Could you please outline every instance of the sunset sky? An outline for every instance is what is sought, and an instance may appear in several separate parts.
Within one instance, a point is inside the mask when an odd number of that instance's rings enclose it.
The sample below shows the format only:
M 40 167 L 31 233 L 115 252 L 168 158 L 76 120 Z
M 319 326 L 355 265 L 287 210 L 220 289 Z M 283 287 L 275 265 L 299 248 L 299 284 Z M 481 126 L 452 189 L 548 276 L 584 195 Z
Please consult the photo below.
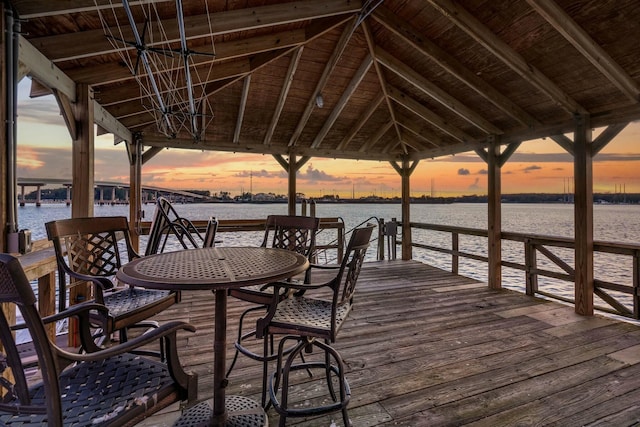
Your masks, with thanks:
M 192 189 L 209 190 L 212 194 L 225 191 L 235 195 L 251 190 L 255 193 L 266 192 L 285 194 L 287 190 L 287 174 L 271 155 L 264 155 L 171 149 L 161 152 L 143 167 L 143 184 L 175 189 Z M 71 178 L 71 140 L 53 96 L 29 99 L 30 80 L 25 79 L 19 84 L 18 131 L 18 177 L 41 178 Z M 387 162 L 340 160 L 313 158 L 298 173 L 298 191 L 309 197 L 319 197 L 325 194 L 337 194 L 342 197 L 375 195 L 387 197 L 400 196 L 400 177 Z M 530 192 L 563 193 L 573 175 L 572 157 L 550 139 L 525 142 L 502 168 L 502 190 L 504 194 Z M 420 162 L 411 178 L 411 192 L 413 196 L 430 195 L 447 196 L 487 194 L 486 165 L 475 153 L 471 152 Z M 640 122 L 631 124 L 594 158 L 594 192 L 613 192 L 640 193 Z M 95 179 L 99 181 L 112 181 L 129 182 L 129 171 L 125 148 L 122 144 L 114 146 L 112 134 L 96 137 Z M 600 130 L 596 129 L 594 139 Z

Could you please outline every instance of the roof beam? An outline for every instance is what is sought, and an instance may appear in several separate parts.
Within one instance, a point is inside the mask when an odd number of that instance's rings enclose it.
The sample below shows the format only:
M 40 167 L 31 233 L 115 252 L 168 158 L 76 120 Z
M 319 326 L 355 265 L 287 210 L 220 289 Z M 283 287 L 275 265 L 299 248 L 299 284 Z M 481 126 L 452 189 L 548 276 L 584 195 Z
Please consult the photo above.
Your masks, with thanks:
M 316 97 L 322 90 L 326 84 L 331 74 L 348 43 L 353 32 L 354 27 L 357 22 L 355 16 L 346 26 L 343 30 L 341 37 L 335 47 L 323 70 L 323 73 L 318 81 L 314 90 L 308 100 L 304 111 L 299 121 L 297 126 L 292 135 L 288 144 L 289 147 L 296 145 L 299 138 L 310 117 L 316 102 Z
M 409 120 L 405 117 L 399 117 L 397 121 L 399 125 L 419 138 L 430 144 L 431 146 L 438 147 L 442 145 L 443 143 L 442 139 L 436 134 L 428 130 L 423 128 L 418 125 L 415 120 Z
M 201 78 L 207 84 L 203 91 L 210 95 L 221 89 L 216 82 L 229 79 L 241 79 L 249 73 L 290 52 L 295 47 L 284 47 L 273 50 L 257 53 L 251 57 L 245 57 L 219 64 L 212 68 L 207 65 L 203 65 L 198 68 L 206 77 Z M 130 84 L 120 85 L 115 88 L 109 88 L 102 93 L 99 87 L 96 89 L 99 95 L 101 103 L 106 106 L 121 102 L 126 102 L 133 99 L 141 99 L 138 83 L 134 81 Z M 332 30 L 337 26 L 342 24 L 347 20 L 334 18 L 309 25 L 305 30 L 305 43 L 309 42 Z M 120 114 L 112 110 L 115 116 L 122 117 L 127 113 Z M 182 85 L 186 84 L 182 81 Z
M 71 102 L 75 102 L 76 98 L 76 83 L 39 51 L 28 41 L 21 35 L 19 35 L 19 61 L 29 70 L 29 74 L 36 79 L 43 85 L 51 89 L 55 89 L 60 93 L 65 95 Z
M 271 139 L 278 123 L 286 101 L 288 93 L 291 87 L 292 82 L 301 58 L 304 46 L 299 46 L 294 52 L 290 61 L 289 67 L 282 86 L 276 107 L 270 123 L 267 129 L 263 143 L 263 144 L 268 145 L 271 143 Z
M 630 99 L 635 102 L 640 101 L 640 87 L 625 71 L 620 65 L 616 63 L 606 51 L 593 40 L 586 31 L 582 28 L 562 9 L 553 0 L 527 0 L 530 6 L 537 12 L 551 25 L 603 74 L 623 93 Z
M 397 137 L 399 142 L 401 139 L 401 131 L 396 120 L 396 112 L 392 101 L 389 97 L 387 91 L 387 82 L 384 74 L 378 61 L 376 60 L 374 65 L 381 89 L 381 91 L 384 95 L 384 100 L 387 106 L 390 115 L 393 122 Z M 375 58 L 376 58 L 376 44 L 368 21 L 365 21 L 362 27 L 363 28 L 365 37 L 370 54 Z
M 129 142 L 133 142 L 133 137 L 131 132 L 119 121 L 105 109 L 98 102 L 94 100 L 94 122 L 106 131 L 123 140 Z
M 412 98 L 410 96 L 391 86 L 387 86 L 387 91 L 390 97 L 396 102 L 431 124 L 460 142 L 468 142 L 475 139 L 463 131 L 449 124 L 442 118 Z
M 72 136 L 76 133 L 75 124 L 70 122 L 72 115 L 69 114 L 71 107 L 69 103 L 75 103 L 76 97 L 76 83 L 53 63 L 46 58 L 43 54 L 36 50 L 30 42 L 20 35 L 19 42 L 19 57 L 21 62 L 27 67 L 30 75 L 36 79 L 43 85 L 53 90 L 60 103 L 61 109 L 66 112 L 64 116 Z M 109 113 L 96 101 L 92 100 L 94 104 L 94 122 L 105 130 L 126 141 L 132 141 L 131 132 L 114 117 Z
M 187 39 L 203 37 L 208 38 L 233 32 L 243 31 L 344 14 L 351 14 L 359 12 L 361 7 L 361 1 L 337 0 L 300 0 L 300 1 L 249 8 L 238 9 L 209 14 L 205 14 L 185 17 L 185 27 L 188 31 L 186 35 Z M 118 51 L 107 38 L 104 30 L 90 30 L 73 33 L 31 39 L 34 46 L 53 61 L 61 61 L 106 54 Z M 154 23 L 149 31 L 156 34 L 165 33 L 165 38 L 157 42 L 167 43 L 178 42 L 181 37 L 176 19 L 168 19 L 159 25 Z M 120 35 L 125 40 L 133 40 L 132 30 L 128 25 L 121 28 L 115 27 L 106 30 Z M 142 32 L 142 22 L 138 30 Z
M 289 156 L 289 148 L 285 146 L 265 145 L 260 142 L 255 142 L 234 144 L 230 141 L 223 143 L 218 143 L 214 146 L 207 146 L 206 140 L 199 144 L 194 144 L 193 139 L 186 137 L 178 137 L 174 139 L 168 139 L 166 136 L 157 134 L 145 134 L 144 146 L 167 147 L 179 149 L 190 149 L 205 150 L 210 149 L 218 151 L 233 152 L 244 152 L 264 154 L 278 154 L 284 156 Z M 326 158 L 338 158 L 360 160 L 388 161 L 391 159 L 399 160 L 401 156 L 399 152 L 397 156 L 391 156 L 387 153 L 383 153 L 377 150 L 363 152 L 355 150 L 343 151 L 339 152 L 333 149 L 322 148 L 314 149 L 307 147 L 300 146 L 295 149 L 296 155 L 315 158 L 319 157 Z
M 252 62 L 250 58 L 246 57 L 228 62 L 212 68 L 208 65 L 203 65 L 192 70 L 192 78 L 194 87 L 196 87 L 231 77 L 243 77 L 251 71 Z M 148 96 L 141 94 L 140 85 L 137 81 L 131 81 L 124 84 L 118 85 L 112 88 L 107 86 L 104 91 L 101 86 L 95 87 L 97 97 L 104 106 L 113 106 L 119 104 L 125 104 L 130 101 L 146 98 Z M 176 86 L 170 90 L 181 90 L 186 88 L 186 79 L 182 75 L 173 81 Z M 146 76 L 139 78 L 144 86 L 147 81 Z M 161 93 L 165 93 L 167 88 L 160 88 Z M 113 112 L 115 116 L 121 116 L 122 114 Z
M 435 62 L 441 67 L 502 111 L 528 128 L 540 125 L 535 118 L 522 109 L 499 91 L 467 68 L 454 57 L 426 38 L 416 29 L 404 21 L 399 19 L 394 13 L 384 7 L 379 7 L 371 16 L 388 30 L 415 49 L 421 54 Z
M 372 137 L 370 137 L 368 141 L 360 147 L 359 152 L 368 152 L 369 149 L 375 146 L 385 133 L 394 126 L 394 121 L 390 121 L 385 123 L 380 126 Z
M 465 120 L 488 134 L 502 134 L 503 131 L 456 99 L 438 86 L 432 83 L 408 66 L 395 58 L 388 52 L 377 46 L 376 51 L 376 60 L 388 69 L 447 108 L 451 111 Z
M 427 148 L 416 135 L 403 129 L 401 132 L 401 139 L 402 143 L 411 147 L 416 151 L 425 151 Z
M 374 60 L 368 55 L 362 62 L 360 66 L 343 92 L 340 98 L 321 129 L 316 136 L 311 146 L 313 148 L 318 148 L 339 116 L 360 83 L 368 72 Z
M 499 38 L 463 7 L 451 0 L 428 0 L 432 5 L 451 21 L 523 78 L 571 114 L 588 114 L 587 110 L 579 104 L 532 65 L 506 43 Z
M 204 53 L 208 55 L 200 55 L 195 54 L 190 57 L 190 65 L 197 66 L 214 63 L 218 63 L 223 60 L 229 60 L 248 56 L 276 49 L 301 45 L 307 41 L 305 29 L 295 29 L 297 30 L 286 31 L 245 39 L 218 42 L 214 45 L 208 44 L 197 48 L 198 53 Z M 100 85 L 136 79 L 129 67 L 123 66 L 122 61 L 118 60 L 110 63 L 104 63 L 93 66 L 82 66 L 65 70 L 66 74 L 70 76 L 73 80 L 91 85 Z M 167 67 L 167 71 L 183 68 L 181 64 L 177 63 L 173 68 Z M 209 55 L 215 53 L 215 57 Z
M 245 77 L 243 87 L 239 108 L 237 120 L 233 138 L 233 142 L 237 144 L 239 141 L 244 115 L 250 87 L 251 79 L 251 73 Z
M 113 0 L 89 0 L 59 1 L 25 0 L 13 0 L 12 4 L 20 13 L 20 19 L 27 19 L 50 16 L 60 14 L 66 14 L 95 11 L 97 9 L 103 10 L 122 7 L 122 3 L 114 3 Z M 129 4 L 133 6 L 156 3 L 166 2 L 168 0 L 129 0 Z
M 385 98 L 385 94 L 381 91 L 375 99 L 370 103 L 368 108 L 360 117 L 355 125 L 351 126 L 350 130 L 341 141 L 336 148 L 336 150 L 341 150 L 345 149 L 350 142 L 369 119 L 378 108 L 382 102 Z

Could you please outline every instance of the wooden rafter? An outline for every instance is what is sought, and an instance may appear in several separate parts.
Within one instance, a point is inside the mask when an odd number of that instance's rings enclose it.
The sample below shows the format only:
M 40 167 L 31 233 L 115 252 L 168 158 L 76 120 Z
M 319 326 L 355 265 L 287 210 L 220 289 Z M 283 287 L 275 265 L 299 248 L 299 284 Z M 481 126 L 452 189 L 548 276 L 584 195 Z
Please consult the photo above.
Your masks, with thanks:
M 358 86 L 369 70 L 373 62 L 372 58 L 368 55 L 362 62 L 359 68 L 356 72 L 332 111 L 313 141 L 311 145 L 312 148 L 318 148 L 346 105 L 350 98 L 356 90 Z
M 289 141 L 288 147 L 290 147 L 295 145 L 312 113 L 316 100 L 316 96 L 320 93 L 326 84 L 332 71 L 335 67 L 350 39 L 354 26 L 356 23 L 356 19 L 352 18 L 343 31 L 340 39 L 334 49 L 331 56 L 324 67 L 323 72 L 306 104 L 306 107 Z
M 283 86 L 282 86 L 276 107 L 270 123 L 267 129 L 263 143 L 266 145 L 270 144 L 274 132 L 285 104 L 292 82 L 303 52 L 304 46 L 300 46 L 293 52 L 287 73 L 285 77 Z
M 233 142 L 237 144 L 240 138 L 240 134 L 242 126 L 248 97 L 251 83 L 251 73 L 245 77 L 241 96 L 240 103 L 238 110 L 238 115 L 235 129 L 234 133 Z
M 498 90 L 467 68 L 454 57 L 423 36 L 407 22 L 403 21 L 384 7 L 380 7 L 372 14 L 373 18 L 405 43 L 413 47 L 419 53 L 432 60 L 463 83 L 495 106 L 526 127 L 535 127 L 539 122 Z
M 387 92 L 387 81 L 379 63 L 376 57 L 377 54 L 376 49 L 376 45 L 368 22 L 364 22 L 362 26 L 365 36 L 370 55 L 376 60 L 374 65 L 382 93 L 384 94 L 384 100 L 387 106 L 388 111 L 393 122 L 397 137 L 397 141 L 401 143 L 401 131 L 397 123 L 396 112 L 392 101 Z
M 428 0 L 433 6 L 474 39 L 522 77 L 526 81 L 547 95 L 551 99 L 571 114 L 586 114 L 587 111 L 541 72 L 528 62 L 518 53 L 493 33 L 483 24 L 461 6 L 451 0 Z
M 442 145 L 442 140 L 439 136 L 432 132 L 428 130 L 421 128 L 416 121 L 412 120 L 408 120 L 404 117 L 398 117 L 397 123 L 405 129 L 410 132 L 417 137 L 435 147 L 438 147 Z
M 410 96 L 391 86 L 387 86 L 387 92 L 393 100 L 418 116 L 452 137 L 461 142 L 469 142 L 475 139 L 463 131 L 451 125 L 444 119 L 425 107 Z
M 328 0 L 319 3 L 315 0 L 303 0 L 296 2 L 264 6 L 248 9 L 240 9 L 221 12 L 187 17 L 184 24 L 188 29 L 187 38 L 203 37 L 207 38 L 222 35 L 232 32 L 263 28 L 293 22 L 344 14 L 353 14 L 360 10 L 361 5 L 360 1 Z M 99 29 L 31 39 L 32 43 L 45 55 L 53 61 L 62 61 L 112 53 L 117 51 L 105 36 L 105 30 Z M 149 31 L 162 31 L 166 36 L 162 42 L 167 43 L 178 42 L 181 37 L 176 19 L 167 19 L 156 28 L 156 23 Z M 107 30 L 115 34 L 122 34 L 122 38 L 126 40 L 132 40 L 131 29 L 114 27 Z
M 345 149 L 350 142 L 378 108 L 381 104 L 385 98 L 384 93 L 380 92 L 378 96 L 370 103 L 366 111 L 360 116 L 358 120 L 351 128 L 349 132 L 345 136 L 339 144 L 335 150 L 341 150 Z
M 562 9 L 552 0 L 527 0 L 530 6 L 535 10 L 567 40 L 623 93 L 634 102 L 640 102 L 640 85 L 634 81 L 622 67 L 614 61 L 608 53 L 594 41 L 592 37 L 582 28 Z
M 390 53 L 380 48 L 376 48 L 376 60 L 388 69 L 414 86 L 465 120 L 478 128 L 488 134 L 503 134 L 502 130 L 450 95 L 444 90 L 429 81 L 417 72 L 393 57 Z

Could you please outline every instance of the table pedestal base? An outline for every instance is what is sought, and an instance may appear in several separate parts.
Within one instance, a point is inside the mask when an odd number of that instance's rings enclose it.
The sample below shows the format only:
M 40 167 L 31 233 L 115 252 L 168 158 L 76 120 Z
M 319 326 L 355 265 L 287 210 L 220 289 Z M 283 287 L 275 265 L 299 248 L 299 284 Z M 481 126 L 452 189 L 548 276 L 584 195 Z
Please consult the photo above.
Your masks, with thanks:
M 226 427 L 268 427 L 268 418 L 260 404 L 251 399 L 241 396 L 226 396 L 226 404 L 227 420 L 225 424 Z M 213 413 L 212 406 L 209 401 L 203 401 L 184 411 L 177 421 L 174 423 L 173 427 L 200 427 L 211 426 L 211 418 Z

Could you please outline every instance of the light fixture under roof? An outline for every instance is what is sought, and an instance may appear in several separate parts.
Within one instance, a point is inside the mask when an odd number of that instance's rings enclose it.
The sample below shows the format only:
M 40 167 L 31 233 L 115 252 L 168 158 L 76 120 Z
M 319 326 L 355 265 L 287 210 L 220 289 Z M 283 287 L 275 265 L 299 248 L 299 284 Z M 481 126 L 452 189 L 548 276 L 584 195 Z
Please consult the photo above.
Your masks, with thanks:
M 322 95 L 323 94 L 319 93 L 316 95 L 316 99 L 315 99 L 317 107 L 319 108 L 323 108 L 324 104 L 324 100 Z

